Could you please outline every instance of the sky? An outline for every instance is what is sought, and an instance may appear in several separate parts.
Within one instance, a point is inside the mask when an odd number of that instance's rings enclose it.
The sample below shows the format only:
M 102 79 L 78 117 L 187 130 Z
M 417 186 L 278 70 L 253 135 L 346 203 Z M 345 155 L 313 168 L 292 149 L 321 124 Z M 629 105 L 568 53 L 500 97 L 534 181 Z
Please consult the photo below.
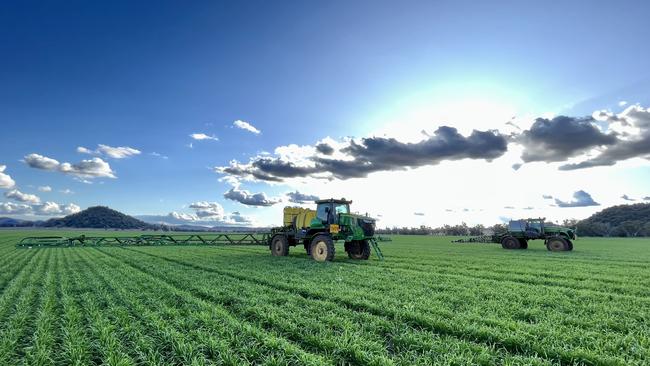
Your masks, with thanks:
M 313 206 L 313 198 L 343 197 L 353 200 L 353 209 L 379 219 L 379 227 L 455 224 L 492 224 L 517 217 L 546 217 L 552 220 L 581 219 L 614 204 L 650 202 L 650 56 L 647 2 L 568 1 L 564 2 L 362 1 L 244 1 L 168 2 L 6 1 L 0 5 L 0 216 L 35 219 L 61 216 L 100 204 L 156 222 L 256 226 L 280 225 L 284 205 Z

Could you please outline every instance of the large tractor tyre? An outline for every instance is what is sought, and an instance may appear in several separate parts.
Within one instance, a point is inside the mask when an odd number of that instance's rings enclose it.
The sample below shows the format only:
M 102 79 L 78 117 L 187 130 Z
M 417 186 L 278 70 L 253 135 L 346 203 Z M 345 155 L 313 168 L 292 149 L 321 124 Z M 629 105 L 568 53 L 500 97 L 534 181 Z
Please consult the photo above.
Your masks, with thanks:
M 506 236 L 508 237 L 503 238 L 501 242 L 504 249 L 520 249 L 520 244 L 517 238 L 515 238 L 511 236 Z
M 331 261 L 334 259 L 335 251 L 334 243 L 331 237 L 327 235 L 317 235 L 312 239 L 310 247 L 310 254 L 313 259 L 318 262 Z
M 273 256 L 287 256 L 289 252 L 289 245 L 288 240 L 286 236 L 281 234 L 273 236 L 271 243 L 271 252 Z
M 518 239 L 520 245 L 520 249 L 528 249 L 528 241 L 525 239 Z
M 561 237 L 557 236 L 558 237 L 552 237 L 547 240 L 546 245 L 548 250 L 551 251 L 566 251 L 570 250 L 569 242 L 565 239 Z
M 568 250 L 571 251 L 573 250 L 573 244 L 571 240 L 567 239 L 566 239 L 568 243 Z
M 367 240 L 361 240 L 357 241 L 353 241 L 349 243 L 346 243 L 346 250 L 348 254 L 349 258 L 359 260 L 368 260 L 371 254 L 370 245 Z

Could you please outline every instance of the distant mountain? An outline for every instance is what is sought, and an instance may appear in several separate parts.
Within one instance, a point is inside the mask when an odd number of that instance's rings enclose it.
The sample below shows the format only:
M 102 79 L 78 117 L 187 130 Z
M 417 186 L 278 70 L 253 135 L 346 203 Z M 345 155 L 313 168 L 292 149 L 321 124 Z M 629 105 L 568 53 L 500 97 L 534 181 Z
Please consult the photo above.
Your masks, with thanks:
M 26 227 L 39 226 L 43 224 L 43 222 L 41 221 L 33 221 L 4 217 L 0 217 L 0 227 Z
M 579 222 L 577 226 L 579 236 L 650 236 L 650 203 L 641 203 L 637 204 L 611 206 Z
M 56 218 L 46 221 L 43 226 L 48 227 L 94 228 L 129 229 L 152 229 L 156 226 L 149 224 L 104 206 L 94 206 L 75 214 L 69 215 L 63 218 Z

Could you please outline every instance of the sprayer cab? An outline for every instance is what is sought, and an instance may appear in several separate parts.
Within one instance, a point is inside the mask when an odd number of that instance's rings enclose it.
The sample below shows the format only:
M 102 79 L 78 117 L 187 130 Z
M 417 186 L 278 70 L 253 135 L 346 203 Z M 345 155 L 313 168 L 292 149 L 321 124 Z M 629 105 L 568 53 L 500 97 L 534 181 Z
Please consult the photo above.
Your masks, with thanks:
M 309 255 L 317 261 L 331 261 L 334 257 L 334 245 L 336 241 L 345 241 L 344 247 L 350 258 L 355 259 L 368 259 L 372 246 L 378 251 L 374 233 L 376 220 L 367 216 L 351 213 L 350 206 L 352 201 L 330 198 L 332 199 L 316 200 L 316 210 L 299 207 L 284 207 L 284 214 L 283 227 L 274 228 L 269 243 L 272 254 L 278 256 L 288 256 L 289 247 L 302 244 Z

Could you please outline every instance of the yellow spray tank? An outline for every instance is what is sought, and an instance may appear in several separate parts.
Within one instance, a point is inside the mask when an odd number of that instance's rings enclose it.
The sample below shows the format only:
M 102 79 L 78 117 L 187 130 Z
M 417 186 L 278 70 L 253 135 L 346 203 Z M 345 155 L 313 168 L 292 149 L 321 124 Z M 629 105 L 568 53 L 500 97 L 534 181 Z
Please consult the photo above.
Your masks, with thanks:
M 309 228 L 312 219 L 316 218 L 316 211 L 300 207 L 290 207 L 288 206 L 284 208 L 283 222 L 283 226 L 287 227 L 289 226 L 293 227 L 295 223 L 295 228 L 298 229 Z

